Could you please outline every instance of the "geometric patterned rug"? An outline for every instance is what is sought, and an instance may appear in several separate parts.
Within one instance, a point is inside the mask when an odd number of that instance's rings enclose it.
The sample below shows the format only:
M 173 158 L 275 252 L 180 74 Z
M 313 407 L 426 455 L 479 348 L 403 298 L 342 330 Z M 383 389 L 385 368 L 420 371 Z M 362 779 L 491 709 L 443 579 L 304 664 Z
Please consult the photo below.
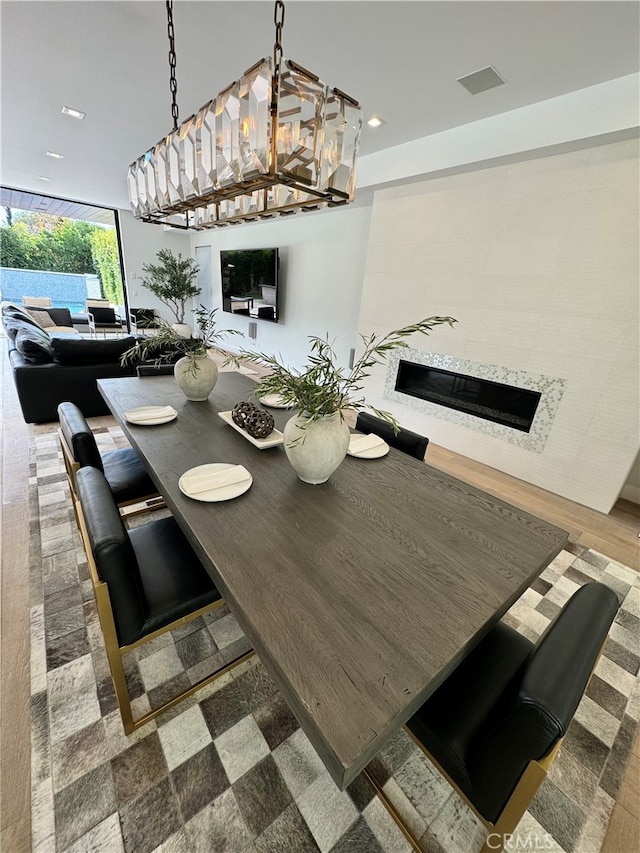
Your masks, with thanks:
M 38 853 L 154 853 L 382 853 L 404 853 L 411 848 L 366 781 L 359 776 L 344 793 L 337 788 L 256 656 L 128 737 L 124 735 L 109 672 L 83 548 L 75 523 L 56 431 L 31 439 L 30 489 L 32 850 Z M 504 618 L 534 642 L 578 586 L 595 578 L 611 586 L 622 603 L 604 653 L 551 772 L 521 822 L 511 849 L 542 849 L 558 853 L 595 853 L 600 849 L 640 720 L 640 577 L 638 573 L 595 552 L 571 546 L 561 553 Z M 485 830 L 404 733 L 398 732 L 369 766 L 428 853 L 471 853 L 481 848 Z M 216 663 L 243 649 L 247 642 L 226 605 L 201 619 L 145 645 L 126 663 L 135 716 L 164 700 L 169 690 L 216 668 Z M 94 431 L 102 452 L 127 444 L 117 425 Z M 137 516 L 131 523 L 145 523 L 149 516 Z

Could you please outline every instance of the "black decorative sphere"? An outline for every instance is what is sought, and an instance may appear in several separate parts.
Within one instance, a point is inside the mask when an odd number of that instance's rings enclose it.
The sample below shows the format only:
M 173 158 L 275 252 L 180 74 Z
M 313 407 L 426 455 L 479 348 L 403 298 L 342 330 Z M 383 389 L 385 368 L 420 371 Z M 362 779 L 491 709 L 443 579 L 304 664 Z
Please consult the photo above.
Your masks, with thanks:
M 244 429 L 246 429 L 247 420 L 253 413 L 256 409 L 255 405 L 246 401 L 241 401 L 234 406 L 232 412 L 232 420 L 239 426 Z
M 255 408 L 252 414 L 248 417 L 244 428 L 253 438 L 260 439 L 266 438 L 274 429 L 274 417 L 268 412 L 261 409 Z

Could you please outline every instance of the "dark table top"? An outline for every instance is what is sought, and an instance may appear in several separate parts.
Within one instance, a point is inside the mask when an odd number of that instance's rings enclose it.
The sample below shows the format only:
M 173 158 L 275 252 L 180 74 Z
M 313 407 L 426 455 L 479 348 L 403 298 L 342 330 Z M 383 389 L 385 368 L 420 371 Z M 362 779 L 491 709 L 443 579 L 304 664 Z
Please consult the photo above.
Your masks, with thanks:
M 324 485 L 307 485 L 297 478 L 281 446 L 260 451 L 217 416 L 255 390 L 255 382 L 240 373 L 223 373 L 207 402 L 187 402 L 171 376 L 97 380 L 100 391 L 149 470 L 165 500 L 339 787 L 345 788 L 400 726 L 404 723 L 562 549 L 567 532 L 393 449 L 383 458 L 369 461 L 348 457 Z M 193 466 L 216 462 L 243 464 L 253 475 L 253 486 L 242 496 L 225 502 L 205 503 L 183 496 L 177 479 Z M 121 414 L 136 405 L 171 404 L 178 412 L 177 420 L 161 426 L 133 426 Z M 292 413 L 271 409 L 280 430 Z

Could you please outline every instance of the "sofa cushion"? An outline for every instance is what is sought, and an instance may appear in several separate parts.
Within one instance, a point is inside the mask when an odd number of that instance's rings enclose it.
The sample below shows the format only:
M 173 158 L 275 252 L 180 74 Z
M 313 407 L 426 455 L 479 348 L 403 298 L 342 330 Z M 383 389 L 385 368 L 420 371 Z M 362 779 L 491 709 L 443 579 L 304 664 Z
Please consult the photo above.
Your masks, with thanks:
M 42 328 L 48 328 L 53 327 L 57 324 L 55 322 L 47 311 L 43 309 L 26 309 L 26 313 Z
M 18 331 L 23 328 L 41 328 L 35 319 L 21 309 L 11 306 L 4 306 L 2 313 L 2 321 L 7 333 L 11 338 L 15 338 Z
M 3 318 L 8 316 L 15 317 L 23 317 L 28 319 L 28 315 L 26 314 L 25 309 L 12 303 L 5 303 L 2 307 L 2 312 Z
M 53 350 L 51 340 L 45 331 L 37 326 L 30 326 L 26 325 L 18 330 L 15 339 L 15 344 L 16 348 L 26 361 L 33 364 L 43 364 L 53 362 Z
M 71 327 L 73 326 L 73 322 L 70 310 L 64 307 L 62 308 L 50 308 L 46 309 L 49 316 L 53 321 L 56 326 Z
M 118 363 L 122 354 L 136 343 L 136 339 L 131 336 L 112 340 L 88 340 L 80 338 L 54 338 L 51 342 L 54 360 L 61 365 L 93 365 L 111 363 Z

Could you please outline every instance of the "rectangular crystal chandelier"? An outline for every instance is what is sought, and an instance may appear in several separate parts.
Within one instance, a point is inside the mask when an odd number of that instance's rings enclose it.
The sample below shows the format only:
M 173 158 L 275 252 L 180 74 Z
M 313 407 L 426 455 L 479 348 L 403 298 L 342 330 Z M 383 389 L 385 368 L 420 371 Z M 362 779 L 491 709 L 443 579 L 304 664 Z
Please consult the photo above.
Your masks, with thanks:
M 329 87 L 299 64 L 282 58 L 280 40 L 285 9 L 281 0 L 276 1 L 276 41 L 273 58 L 264 58 L 245 72 L 243 76 L 178 126 L 174 94 L 174 129 L 128 167 L 128 189 L 133 215 L 141 221 L 187 229 L 200 230 L 347 204 L 354 199 L 357 157 L 362 120 L 361 105 L 339 89 Z

